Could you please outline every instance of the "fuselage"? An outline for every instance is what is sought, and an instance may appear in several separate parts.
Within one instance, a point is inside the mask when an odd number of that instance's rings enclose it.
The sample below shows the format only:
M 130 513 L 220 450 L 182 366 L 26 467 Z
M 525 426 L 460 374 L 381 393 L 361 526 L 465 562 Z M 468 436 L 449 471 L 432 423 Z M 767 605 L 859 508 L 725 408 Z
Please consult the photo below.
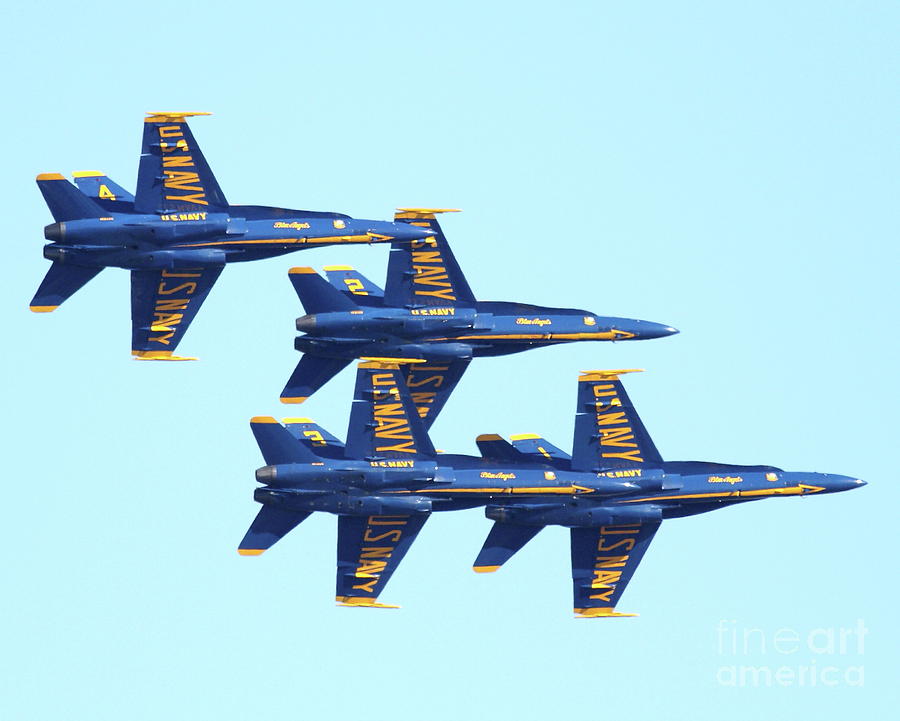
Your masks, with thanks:
M 45 237 L 52 242 L 44 248 L 44 254 L 48 259 L 88 266 L 112 266 L 130 269 L 149 269 L 205 266 L 270 258 L 306 248 L 343 244 L 387 242 L 425 237 L 430 232 L 404 223 L 359 219 L 336 213 L 324 213 L 257 206 L 232 206 L 228 212 L 175 212 L 156 215 L 112 212 L 107 216 L 54 223 L 45 227 Z
M 341 499 L 373 499 L 368 512 L 389 514 L 419 511 L 446 511 L 485 506 L 488 518 L 527 525 L 592 526 L 605 523 L 626 523 L 693 515 L 740 503 L 774 497 L 800 496 L 849 490 L 865 484 L 858 479 L 834 474 L 787 472 L 771 466 L 742 466 L 697 462 L 672 462 L 659 467 L 639 467 L 590 473 L 561 469 L 560 464 L 509 464 L 478 457 L 441 454 L 435 461 L 403 460 L 368 461 L 327 459 L 321 464 L 292 464 L 264 467 L 257 472 L 257 480 L 266 486 L 257 490 L 256 500 L 297 510 L 330 510 L 335 513 L 348 512 L 346 506 L 329 507 Z
M 674 328 L 649 321 L 600 316 L 585 310 L 544 307 L 504 302 L 479 302 L 472 306 L 449 305 L 442 307 L 402 308 L 384 307 L 364 307 L 351 311 L 330 312 L 304 316 L 297 320 L 297 329 L 305 334 L 296 338 L 295 347 L 301 351 L 342 358 L 369 356 L 435 359 L 459 359 L 515 353 L 534 347 L 586 340 L 603 341 L 638 340 L 661 337 L 677 333 Z

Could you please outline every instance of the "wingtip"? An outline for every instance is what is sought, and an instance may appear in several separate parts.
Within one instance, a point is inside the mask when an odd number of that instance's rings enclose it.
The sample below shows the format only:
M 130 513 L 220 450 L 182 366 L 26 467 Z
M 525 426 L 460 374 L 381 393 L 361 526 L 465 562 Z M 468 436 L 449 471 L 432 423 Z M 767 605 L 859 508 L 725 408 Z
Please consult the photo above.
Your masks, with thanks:
M 132 354 L 136 360 L 149 361 L 149 360 L 168 361 L 195 361 L 200 360 L 196 357 L 178 356 L 173 355 L 171 351 L 148 351 L 132 350 Z
M 593 370 L 581 371 L 579 375 L 579 382 L 589 382 L 599 380 L 615 380 L 619 375 L 638 372 L 644 372 L 644 369 L 619 369 L 615 370 Z
M 257 416 L 251 418 L 250 421 L 251 424 L 276 424 L 279 422 L 274 417 L 268 416 Z
M 335 600 L 338 606 L 347 607 L 373 608 L 396 609 L 402 608 L 398 605 L 387 604 L 379 602 L 375 599 L 367 597 L 337 596 Z
M 258 556 L 264 553 L 265 549 L 249 549 L 239 548 L 237 550 L 239 555 L 244 556 Z
M 600 608 L 575 608 L 574 612 L 578 618 L 601 618 L 624 617 L 637 617 L 639 614 L 631 613 L 617 612 L 613 607 L 602 607 Z
M 306 274 L 316 274 L 316 271 L 311 267 L 293 267 L 289 269 L 289 275 Z
M 52 312 L 58 308 L 58 305 L 50 305 L 44 306 L 34 305 L 30 305 L 29 308 L 31 312 L 38 313 L 47 313 Z
M 499 570 L 500 566 L 498 565 L 491 566 L 473 566 L 473 571 L 477 573 L 493 573 Z
M 36 176 L 36 181 L 59 180 L 66 180 L 65 176 L 57 172 L 52 172 L 48 173 L 41 173 Z
M 283 397 L 283 396 L 279 399 L 282 404 L 300 404 L 306 401 L 308 397 L 299 396 L 293 397 Z

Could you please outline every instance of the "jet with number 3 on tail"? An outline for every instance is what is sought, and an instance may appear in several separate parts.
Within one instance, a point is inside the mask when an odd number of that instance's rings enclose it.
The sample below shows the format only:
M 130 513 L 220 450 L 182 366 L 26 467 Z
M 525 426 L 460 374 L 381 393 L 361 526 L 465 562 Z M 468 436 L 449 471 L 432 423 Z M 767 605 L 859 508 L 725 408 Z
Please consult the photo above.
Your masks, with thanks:
M 287 419 L 284 426 L 271 417 L 255 417 L 250 424 L 267 465 L 257 470 L 255 500 L 263 505 L 239 547 L 239 554 L 255 556 L 264 552 L 316 510 L 338 515 L 337 602 L 342 605 L 388 607 L 377 599 L 432 513 L 483 506 L 493 525 L 473 567 L 477 573 L 496 572 L 547 525 L 569 528 L 575 615 L 582 617 L 628 616 L 615 607 L 664 519 L 688 516 L 765 498 L 800 497 L 848 490 L 864 485 L 863 481 L 840 475 L 784 471 L 775 467 L 663 460 L 618 378 L 629 371 L 589 371 L 579 376 L 573 449 L 570 456 L 537 435 L 518 436 L 513 444 L 496 435 L 482 435 L 476 440 L 482 457 L 436 454 L 401 371 L 402 362 L 370 361 L 359 364 L 346 445 L 307 418 Z
M 44 257 L 53 262 L 30 305 L 31 311 L 44 313 L 54 310 L 107 266 L 131 270 L 132 355 L 144 360 L 190 360 L 172 354 L 227 263 L 270 258 L 302 249 L 341 244 L 411 241 L 429 236 L 431 231 L 403 223 L 355 219 L 341 214 L 228 203 L 187 124 L 186 117 L 208 113 L 165 113 L 150 113 L 145 120 L 136 194 L 132 195 L 98 171 L 75 172 L 75 186 L 57 172 L 37 175 L 37 183 L 56 222 L 45 227 Z

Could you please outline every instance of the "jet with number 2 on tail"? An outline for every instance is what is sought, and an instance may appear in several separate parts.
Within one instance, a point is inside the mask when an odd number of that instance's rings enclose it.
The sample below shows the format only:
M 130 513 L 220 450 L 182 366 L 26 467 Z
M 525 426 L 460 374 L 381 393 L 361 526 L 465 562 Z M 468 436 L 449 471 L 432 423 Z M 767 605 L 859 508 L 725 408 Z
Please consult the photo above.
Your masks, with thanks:
M 271 417 L 253 418 L 250 425 L 267 465 L 257 470 L 255 500 L 263 505 L 238 548 L 242 555 L 260 555 L 316 510 L 338 515 L 337 601 L 340 605 L 390 607 L 377 601 L 380 593 L 432 513 L 485 506 L 485 515 L 495 522 L 473 566 L 476 572 L 495 572 L 547 525 L 569 528 L 575 615 L 582 617 L 628 616 L 615 607 L 664 519 L 688 516 L 765 498 L 798 497 L 848 490 L 864 485 L 863 481 L 840 475 L 783 471 L 776 467 L 662 460 L 618 377 L 627 371 L 589 371 L 579 377 L 573 450 L 570 456 L 536 435 L 518 436 L 512 444 L 496 435 L 482 435 L 476 440 L 482 457 L 436 454 L 397 363 L 369 361 L 359 365 L 346 445 L 308 419 L 286 419 L 284 427 Z
M 301 403 L 356 358 L 401 358 L 420 361 L 409 367 L 406 379 L 427 429 L 431 426 L 473 357 L 506 355 L 538 347 L 578 341 L 612 341 L 654 339 L 677 333 L 673 327 L 647 321 L 600 316 L 585 310 L 536 306 L 519 303 L 476 300 L 435 217 L 439 213 L 456 211 L 436 209 L 399 209 L 394 220 L 433 232 L 429 237 L 406 243 L 392 243 L 384 291 L 349 266 L 326 267 L 327 281 L 310 268 L 292 268 L 289 276 L 307 314 L 296 321 L 297 330 L 306 333 L 295 340 L 295 348 L 304 353 L 281 395 L 282 403 Z
M 53 263 L 30 305 L 32 312 L 51 312 L 108 266 L 131 270 L 132 355 L 144 360 L 193 360 L 172 354 L 226 264 L 269 258 L 303 249 L 342 244 L 408 241 L 427 237 L 431 231 L 402 223 L 356 219 L 340 214 L 228 203 L 185 121 L 187 117 L 209 113 L 165 113 L 150 113 L 145 120 L 136 194 L 132 195 L 98 171 L 75 172 L 75 186 L 58 173 L 39 174 L 36 181 L 56 222 L 45 227 L 45 238 L 52 242 L 44 247 L 44 256 Z

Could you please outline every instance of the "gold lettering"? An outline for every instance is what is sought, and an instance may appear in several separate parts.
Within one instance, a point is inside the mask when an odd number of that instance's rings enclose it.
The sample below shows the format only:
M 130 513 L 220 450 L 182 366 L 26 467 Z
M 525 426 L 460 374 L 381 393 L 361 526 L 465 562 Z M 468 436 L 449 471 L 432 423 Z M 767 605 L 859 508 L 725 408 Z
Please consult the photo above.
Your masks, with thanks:
M 165 287 L 165 281 L 161 281 L 157 291 L 158 295 L 171 295 L 182 290 L 188 294 L 193 294 L 197 288 L 197 283 L 191 282 L 183 283 L 171 289 Z
M 394 543 L 398 543 L 401 537 L 402 533 L 401 529 L 390 530 L 375 536 L 371 536 L 372 530 L 371 528 L 367 528 L 363 540 L 366 542 L 377 542 L 386 539 L 388 539 Z

